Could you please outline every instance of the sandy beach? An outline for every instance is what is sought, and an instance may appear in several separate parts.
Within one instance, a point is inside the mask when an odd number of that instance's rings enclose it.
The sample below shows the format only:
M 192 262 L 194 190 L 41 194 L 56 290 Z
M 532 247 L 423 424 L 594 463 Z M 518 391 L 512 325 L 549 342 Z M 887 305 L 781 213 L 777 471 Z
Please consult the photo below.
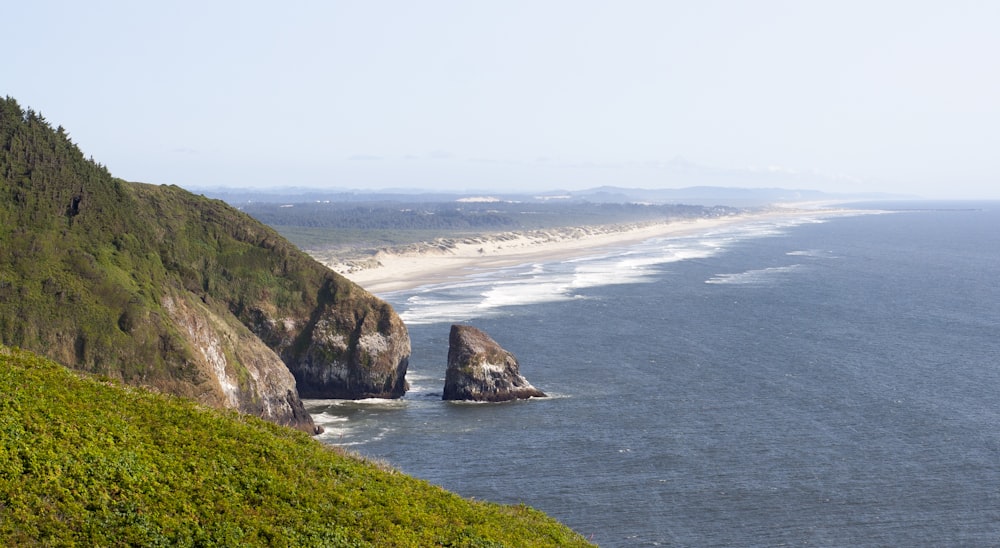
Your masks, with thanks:
M 722 226 L 750 222 L 768 217 L 829 215 L 835 211 L 787 207 L 762 212 L 720 217 L 627 225 L 576 227 L 520 232 L 506 232 L 459 239 L 444 238 L 431 242 L 412 245 L 400 250 L 383 250 L 368 258 L 345 261 L 316 255 L 318 260 L 376 295 L 462 278 L 480 272 L 537 261 L 556 261 L 596 254 L 604 249 L 642 242 L 649 239 L 705 233 Z

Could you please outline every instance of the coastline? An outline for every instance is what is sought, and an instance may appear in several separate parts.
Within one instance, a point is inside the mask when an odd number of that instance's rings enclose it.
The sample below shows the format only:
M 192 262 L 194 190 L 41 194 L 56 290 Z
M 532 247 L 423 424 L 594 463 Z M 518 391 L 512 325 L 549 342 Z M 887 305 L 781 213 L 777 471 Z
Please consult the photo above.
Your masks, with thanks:
M 654 238 L 682 236 L 707 232 L 725 226 L 756 221 L 767 218 L 821 216 L 848 212 L 844 210 L 801 207 L 788 205 L 764 211 L 722 217 L 702 218 L 624 225 L 571 227 L 520 232 L 505 232 L 458 239 L 444 238 L 431 242 L 410 245 L 401 249 L 383 250 L 366 259 L 340 260 L 314 255 L 317 260 L 376 295 L 460 279 L 484 270 L 493 270 L 539 260 L 554 261 L 584 257 L 608 248 L 639 243 Z

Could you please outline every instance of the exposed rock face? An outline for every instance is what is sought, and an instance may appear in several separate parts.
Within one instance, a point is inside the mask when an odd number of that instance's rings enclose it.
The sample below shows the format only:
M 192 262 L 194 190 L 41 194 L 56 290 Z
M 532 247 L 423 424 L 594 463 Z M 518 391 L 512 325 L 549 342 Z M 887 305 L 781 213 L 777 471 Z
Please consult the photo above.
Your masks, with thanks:
M 296 379 L 300 396 L 306 398 L 362 399 L 367 398 L 397 398 L 403 396 L 408 387 L 405 379 L 411 348 L 408 333 L 402 321 L 389 305 L 352 284 L 350 289 L 337 299 L 327 300 L 308 319 L 284 318 L 278 321 L 265 318 L 254 330 L 272 344 Z
M 189 361 L 201 374 L 194 377 L 200 380 L 192 397 L 209 406 L 229 408 L 283 425 L 295 427 L 313 434 L 321 431 L 313 422 L 296 392 L 296 381 L 279 357 L 257 337 L 231 316 L 217 314 L 198 300 L 179 295 L 164 297 L 162 304 L 174 323 L 181 330 L 192 351 Z
M 466 400 L 495 402 L 534 397 L 546 397 L 544 393 L 532 386 L 519 372 L 519 365 L 515 357 L 503 348 L 484 332 L 474 327 L 454 324 L 451 328 L 448 361 L 443 398 L 445 400 Z

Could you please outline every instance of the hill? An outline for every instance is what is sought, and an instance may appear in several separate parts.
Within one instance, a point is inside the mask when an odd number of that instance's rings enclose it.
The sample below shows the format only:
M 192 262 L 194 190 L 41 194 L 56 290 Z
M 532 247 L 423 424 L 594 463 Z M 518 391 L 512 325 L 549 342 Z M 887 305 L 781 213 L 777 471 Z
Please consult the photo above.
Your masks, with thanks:
M 374 466 L 324 446 L 307 435 L 235 413 L 206 409 L 184 399 L 162 395 L 71 372 L 55 363 L 25 351 L 0 347 L 0 544 L 7 546 L 43 545 L 232 546 L 585 546 L 584 539 L 532 508 L 468 501 L 420 480 Z
M 194 195 L 176 187 L 132 183 L 113 178 L 105 167 L 86 158 L 61 126 L 54 129 L 42 116 L 8 97 L 0 102 L 0 343 L 30 349 L 67 366 L 186 397 L 211 406 L 230 408 L 309 431 L 315 428 L 298 397 L 398 397 L 404 393 L 410 342 L 404 326 L 390 306 L 307 256 L 271 229 L 222 202 Z

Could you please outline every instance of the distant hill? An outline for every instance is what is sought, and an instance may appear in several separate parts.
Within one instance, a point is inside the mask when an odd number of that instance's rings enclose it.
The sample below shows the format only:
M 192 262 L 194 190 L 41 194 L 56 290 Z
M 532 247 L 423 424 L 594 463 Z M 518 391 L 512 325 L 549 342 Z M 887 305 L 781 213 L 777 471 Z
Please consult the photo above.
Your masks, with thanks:
M 532 508 L 465 500 L 425 482 L 351 458 L 298 432 L 242 416 L 204 409 L 187 401 L 85 377 L 30 353 L 0 346 L 0 546 L 219 546 L 372 547 L 395 546 L 587 546 L 580 536 Z
M 625 204 L 632 203 L 696 205 L 700 206 L 757 207 L 782 202 L 870 200 L 912 198 L 913 196 L 893 195 L 881 193 L 840 194 L 807 189 L 795 189 L 772 187 L 749 188 L 718 186 L 696 186 L 676 188 L 656 188 L 652 189 L 604 186 L 580 190 L 540 190 L 534 193 L 514 192 L 403 191 L 387 190 L 379 191 L 363 190 L 300 188 L 295 187 L 272 189 L 205 188 L 199 192 L 239 207 L 249 204 L 300 204 L 309 202 L 328 203 L 367 203 L 387 205 L 394 203 L 412 204 L 457 202 L 464 203 L 514 202 L 527 203 L 585 202 L 596 204 Z
M 230 408 L 308 430 L 314 427 L 300 400 L 299 393 L 317 397 L 397 397 L 403 394 L 410 342 L 405 327 L 389 305 L 314 261 L 271 229 L 222 202 L 197 196 L 176 187 L 130 183 L 112 177 L 104 166 L 85 158 L 62 127 L 54 128 L 37 112 L 22 109 L 12 97 L 0 101 L 0 343 L 33 350 L 67 366 L 186 397 L 211 406 Z

